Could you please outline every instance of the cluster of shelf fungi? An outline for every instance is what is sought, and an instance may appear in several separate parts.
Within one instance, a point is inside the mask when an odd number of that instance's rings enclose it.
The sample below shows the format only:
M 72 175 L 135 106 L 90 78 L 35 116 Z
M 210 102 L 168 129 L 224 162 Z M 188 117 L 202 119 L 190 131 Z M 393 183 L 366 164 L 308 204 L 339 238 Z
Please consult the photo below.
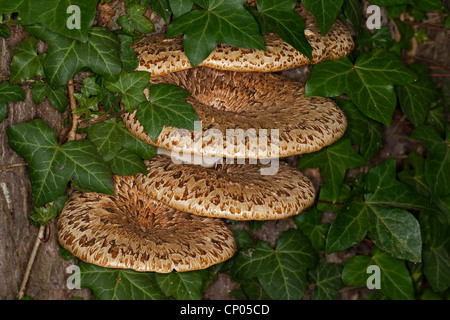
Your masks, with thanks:
M 151 82 L 175 84 L 189 91 L 191 95 L 185 100 L 192 105 L 202 124 L 201 131 L 185 130 L 166 126 L 154 142 L 139 122 L 135 113 L 124 113 L 123 121 L 133 135 L 159 148 L 160 154 L 146 161 L 147 173 L 130 176 L 114 176 L 115 195 L 73 191 L 57 221 L 59 243 L 81 260 L 103 267 L 131 269 L 138 271 L 166 273 L 174 270 L 179 272 L 203 269 L 222 262 L 233 256 L 236 249 L 232 231 L 225 220 L 270 220 L 281 219 L 296 215 L 313 204 L 316 194 L 314 186 L 301 171 L 286 164 L 282 158 L 316 151 L 335 142 L 343 136 L 347 125 L 345 115 L 331 99 L 319 97 L 304 97 L 304 85 L 274 72 L 339 58 L 350 53 L 354 45 L 350 33 L 340 21 L 336 21 L 326 36 L 321 35 L 313 16 L 299 5 L 296 9 L 305 21 L 305 34 L 313 49 L 313 58 L 310 60 L 274 34 L 264 35 L 266 50 L 248 50 L 220 44 L 200 66 L 192 68 L 183 50 L 181 37 L 166 39 L 161 35 L 150 34 L 132 45 L 141 63 L 137 70 L 151 71 Z M 246 133 L 242 139 L 225 139 L 229 129 Z M 276 169 L 265 172 L 270 167 Z

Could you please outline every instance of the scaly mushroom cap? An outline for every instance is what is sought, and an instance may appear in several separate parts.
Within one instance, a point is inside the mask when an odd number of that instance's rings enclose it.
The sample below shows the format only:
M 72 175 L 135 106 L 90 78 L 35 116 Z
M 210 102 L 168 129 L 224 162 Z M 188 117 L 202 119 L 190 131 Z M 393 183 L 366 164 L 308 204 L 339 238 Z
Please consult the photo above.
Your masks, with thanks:
M 298 214 L 313 203 L 315 196 L 315 190 L 311 182 L 298 170 L 281 161 L 277 162 L 279 167 L 274 175 L 261 175 L 260 169 L 265 166 L 259 164 L 220 164 L 211 169 L 192 164 L 174 164 L 170 157 L 159 155 L 146 162 L 148 175 L 139 174 L 136 178 L 136 183 L 143 192 L 173 208 L 201 216 L 224 218 L 236 220 L 270 220 L 281 219 Z
M 305 35 L 312 48 L 312 61 L 283 40 L 278 35 L 271 33 L 263 36 L 266 50 L 238 48 L 219 43 L 215 50 L 199 65 L 222 70 L 262 72 L 275 72 L 297 67 L 308 64 L 316 64 L 328 59 L 332 60 L 337 59 L 349 54 L 354 49 L 354 43 L 350 32 L 342 22 L 337 19 L 325 37 L 321 34 L 313 15 L 300 4 L 296 9 L 305 22 Z M 152 78 L 170 73 L 191 68 L 190 62 L 183 49 L 183 36 L 178 36 L 167 39 L 162 34 L 154 34 L 143 38 L 135 42 L 132 46 L 141 62 L 137 70 L 150 71 Z
M 163 273 L 203 269 L 232 257 L 235 250 L 235 243 L 232 233 L 223 220 L 197 216 L 175 210 L 151 198 L 137 189 L 134 176 L 115 176 L 115 196 L 91 192 L 87 193 L 75 192 L 70 197 L 58 219 L 57 223 L 59 240 L 61 245 L 83 261 L 108 268 L 122 268 Z
M 169 74 L 153 79 L 154 83 L 162 82 L 179 85 L 190 92 L 191 96 L 186 99 L 193 107 L 201 122 L 203 132 L 183 130 L 166 126 L 155 142 L 150 138 L 134 113 L 123 113 L 123 120 L 129 131 L 138 138 L 169 151 L 215 157 L 245 158 L 262 159 L 284 157 L 317 151 L 326 146 L 330 145 L 342 137 L 347 127 L 347 121 L 345 115 L 331 99 L 320 97 L 304 97 L 304 85 L 281 75 L 266 73 L 251 73 L 224 71 L 201 67 Z

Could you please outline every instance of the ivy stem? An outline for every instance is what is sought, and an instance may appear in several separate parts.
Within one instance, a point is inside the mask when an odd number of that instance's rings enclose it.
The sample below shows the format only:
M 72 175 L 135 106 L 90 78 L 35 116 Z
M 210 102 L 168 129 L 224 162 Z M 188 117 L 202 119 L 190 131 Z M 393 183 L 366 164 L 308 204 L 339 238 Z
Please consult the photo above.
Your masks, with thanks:
M 74 83 L 72 77 L 68 82 L 69 100 L 72 113 L 72 121 L 71 128 L 68 135 L 68 141 L 72 141 L 76 140 L 76 133 L 79 121 L 80 121 L 80 116 L 74 113 L 74 111 L 77 107 L 75 98 L 74 97 Z
M 34 246 L 29 259 L 28 263 L 21 286 L 19 292 L 17 296 L 17 299 L 22 299 L 24 296 L 25 291 L 29 276 L 36 256 L 39 246 L 40 245 L 42 241 L 40 240 L 44 238 L 44 235 L 46 227 L 46 226 L 44 225 L 45 226 L 40 226 L 35 242 Z

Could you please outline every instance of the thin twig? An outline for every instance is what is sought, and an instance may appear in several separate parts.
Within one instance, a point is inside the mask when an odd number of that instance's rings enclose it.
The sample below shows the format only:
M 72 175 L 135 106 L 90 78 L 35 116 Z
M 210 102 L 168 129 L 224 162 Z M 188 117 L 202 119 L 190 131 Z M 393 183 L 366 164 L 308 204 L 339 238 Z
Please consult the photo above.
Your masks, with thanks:
M 450 77 L 450 73 L 446 74 L 428 74 L 429 77 Z
M 35 242 L 31 255 L 29 259 L 28 263 L 21 286 L 19 292 L 17 296 L 17 299 L 22 299 L 24 296 L 26 287 L 31 270 L 41 241 L 44 237 L 46 226 L 40 226 Z
M 25 163 L 13 163 L 15 164 L 4 165 L 0 166 L 0 171 L 4 171 L 8 170 L 12 168 L 27 166 L 29 164 Z
M 121 100 L 121 98 L 119 98 L 112 107 L 98 118 L 94 120 L 91 120 L 87 122 L 81 123 L 79 124 L 79 128 L 84 128 L 92 125 L 98 123 L 106 121 L 112 118 L 114 118 L 120 116 L 123 112 L 124 111 L 120 111 L 119 113 L 114 114 L 110 116 L 107 116 L 109 113 L 117 107 Z
M 69 97 L 70 105 L 72 112 L 72 121 L 71 128 L 69 132 L 67 140 L 72 141 L 76 139 L 76 133 L 78 125 L 80 121 L 80 116 L 74 113 L 75 110 L 77 106 L 76 105 L 76 101 L 73 95 L 74 95 L 74 86 L 73 79 L 70 79 L 68 82 Z

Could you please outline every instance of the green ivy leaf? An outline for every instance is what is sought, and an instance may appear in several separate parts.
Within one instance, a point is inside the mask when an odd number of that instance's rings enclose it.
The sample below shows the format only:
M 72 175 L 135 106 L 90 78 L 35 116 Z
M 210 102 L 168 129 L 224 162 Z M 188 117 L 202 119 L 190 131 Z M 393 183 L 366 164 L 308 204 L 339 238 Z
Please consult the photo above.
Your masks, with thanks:
M 117 175 L 134 175 L 139 173 L 143 174 L 147 174 L 147 169 L 141 158 L 136 154 L 132 153 L 125 149 L 121 149 L 114 158 L 109 161 L 109 164 L 113 173 Z
M 366 53 L 361 54 L 353 65 L 347 56 L 335 61 L 327 61 L 313 67 L 312 71 L 305 87 L 305 96 L 335 96 L 346 93 L 365 115 L 375 120 L 388 125 L 390 124 L 397 100 L 393 85 L 396 84 L 407 84 L 413 82 L 416 78 L 415 73 L 403 65 L 399 59 L 394 55 L 380 50 L 376 50 L 370 54 Z
M 42 226 L 46 226 L 49 221 L 57 216 L 61 211 L 64 205 L 68 198 L 67 195 L 64 195 L 55 200 L 53 204 L 42 207 L 34 207 L 33 212 L 30 217 L 32 221 Z
M 135 30 L 141 33 L 147 34 L 153 32 L 153 24 L 149 19 L 144 16 L 145 10 L 146 12 L 146 7 L 133 3 L 127 5 L 126 9 L 128 14 L 120 16 L 117 21 L 119 25 L 121 25 L 126 34 L 134 35 L 133 34 Z
M 31 79 L 35 76 L 44 77 L 43 65 L 43 61 L 45 57 L 45 54 L 41 55 L 38 55 L 36 49 L 37 42 L 36 38 L 32 37 L 28 37 L 21 42 L 15 47 L 13 51 L 14 55 L 11 62 L 11 72 L 10 81 L 13 83 L 19 83 Z
M 147 143 L 142 140 L 137 138 L 130 133 L 123 123 L 124 122 L 118 122 L 117 125 L 118 130 L 121 130 L 122 147 L 131 152 L 138 155 L 143 159 L 149 159 L 153 158 L 156 154 L 156 147 Z
M 421 228 L 423 236 L 424 245 L 422 254 L 424 266 L 424 273 L 434 291 L 438 292 L 442 292 L 446 290 L 450 287 L 450 228 L 448 223 L 438 214 L 429 212 L 431 213 L 422 213 L 419 218 Z
M 321 223 L 322 219 L 322 212 L 318 211 L 316 207 L 313 207 L 312 209 L 295 216 L 294 219 L 295 223 L 300 230 L 307 236 L 315 250 L 319 250 L 324 248 L 325 246 L 326 235 L 328 231 L 329 227 L 329 223 Z
M 136 56 L 136 53 L 131 47 L 133 40 L 134 39 L 130 36 L 126 35 L 118 35 L 118 36 L 120 43 L 120 57 L 122 64 L 122 65 L 125 70 L 125 71 L 130 72 L 134 71 L 139 65 L 139 60 Z
M 0 4 L 1 12 L 9 15 L 15 12 L 19 12 L 19 18 L 18 23 L 25 25 L 37 23 L 41 24 L 50 30 L 63 36 L 85 42 L 87 39 L 89 30 L 94 20 L 97 4 L 95 1 L 72 0 L 62 0 L 57 2 L 50 0 L 43 0 L 39 1 L 31 0 L 14 1 L 0 0 Z M 73 18 L 79 21 L 79 25 L 72 25 Z M 77 6 L 78 8 L 68 8 L 71 6 Z M 79 15 L 75 12 L 79 9 Z
M 163 292 L 168 296 L 172 296 L 178 300 L 200 300 L 202 295 L 202 286 L 208 275 L 208 273 L 204 270 L 198 270 L 200 271 L 181 272 L 173 272 L 166 274 L 156 274 L 156 279 L 158 284 Z
M 6 102 L 0 101 L 0 123 L 6 118 L 7 114 L 7 106 Z
M 416 72 L 420 77 L 414 82 L 410 84 L 402 86 L 397 86 L 396 90 L 401 108 L 411 122 L 416 126 L 424 124 L 430 107 L 439 97 L 439 93 L 432 81 L 428 78 L 425 66 L 418 64 L 414 64 L 409 67 Z
M 343 282 L 341 278 L 342 266 L 332 263 L 326 263 L 325 259 L 320 259 L 318 264 L 316 268 L 309 271 L 309 278 L 313 284 L 314 288 L 311 295 L 311 300 L 339 300 L 339 290 L 344 286 Z
M 260 241 L 247 250 L 241 250 L 232 266 L 231 273 L 234 279 L 247 279 L 257 277 L 264 291 L 273 299 L 301 299 L 307 288 L 306 270 L 314 266 L 316 259 L 316 253 L 307 239 L 298 230 L 290 229 L 282 234 L 279 239 L 275 251 L 264 242 Z
M 411 278 L 404 261 L 392 257 L 376 247 L 374 247 L 372 257 L 359 255 L 349 259 L 345 264 L 342 273 L 342 279 L 345 285 L 350 286 L 366 286 L 367 278 L 371 275 L 367 273 L 367 268 L 372 265 L 377 265 L 380 269 L 380 292 L 392 299 L 403 300 L 414 300 L 414 292 Z
M 427 210 L 429 206 L 428 201 L 417 194 L 406 186 L 395 179 L 395 159 L 389 159 L 369 171 L 365 178 L 364 195 L 358 195 L 349 201 L 333 222 L 328 233 L 326 251 L 330 253 L 345 249 L 361 241 L 369 230 L 369 236 L 374 242 L 379 247 L 395 257 L 412 261 L 420 261 L 422 245 L 418 221 L 405 209 Z
M 27 31 L 36 36 L 36 37 L 49 43 L 49 47 L 44 64 L 44 72 L 49 83 L 54 87 L 58 87 L 64 84 L 78 72 L 81 68 L 86 67 L 112 81 L 116 79 L 120 73 L 121 69 L 121 64 L 119 54 L 120 45 L 118 39 L 110 32 L 107 29 L 99 27 L 90 28 L 88 40 L 84 43 L 74 39 L 70 39 L 51 32 L 37 25 L 27 27 Z
M 349 20 L 353 26 L 353 27 L 358 33 L 361 26 L 363 18 L 362 12 L 362 5 L 360 1 L 358 0 L 346 0 L 344 3 L 343 9 L 346 16 Z
M 255 17 L 260 25 L 262 32 L 265 33 L 272 31 L 276 32 L 282 39 L 304 54 L 310 59 L 312 59 L 312 48 L 307 39 L 304 33 L 304 27 L 305 27 L 303 19 L 295 12 L 294 8 L 297 1 L 293 0 L 284 0 L 280 1 L 270 0 L 260 0 L 257 5 L 257 10 L 252 9 L 252 6 L 248 9 Z
M 111 173 L 108 167 L 101 159 L 93 146 L 87 141 L 71 141 L 59 147 L 54 131 L 40 119 L 36 119 L 9 127 L 7 133 L 9 144 L 11 148 L 27 161 L 32 189 L 33 204 L 39 207 L 55 200 L 64 193 L 68 182 L 73 178 L 81 188 L 104 193 L 113 194 L 114 190 L 111 180 Z
M 143 126 L 153 141 L 156 141 L 160 133 L 165 125 L 177 128 L 181 128 L 190 130 L 194 130 L 194 122 L 198 120 L 198 117 L 191 105 L 183 99 L 189 96 L 189 92 L 175 85 L 171 85 L 162 83 L 150 86 L 149 95 L 149 101 L 142 102 L 138 107 L 136 115 L 139 121 Z
M 424 171 L 425 165 L 425 160 L 419 154 L 415 152 L 411 152 L 408 157 L 409 164 L 405 168 L 405 169 L 398 174 L 399 180 L 409 185 L 415 189 L 417 193 L 428 198 L 431 194 L 431 189 L 427 184 L 425 180 L 425 175 Z
M 170 8 L 176 18 L 188 12 L 192 9 L 194 2 L 194 0 L 168 0 L 169 4 L 170 4 Z
M 167 298 L 161 291 L 156 282 L 154 273 L 144 272 L 138 272 L 126 269 L 112 269 L 104 268 L 90 264 L 85 263 L 81 263 L 80 267 L 81 275 L 81 286 L 86 287 L 91 289 L 95 299 L 102 300 L 162 300 Z
M 59 87 L 55 89 L 50 86 L 45 82 L 36 81 L 31 84 L 32 94 L 32 98 L 34 103 L 39 104 L 43 102 L 46 97 L 49 101 L 59 112 L 63 112 L 66 110 L 68 102 L 64 86 Z
M 383 143 L 383 126 L 379 123 L 363 115 L 354 103 L 349 100 L 337 99 L 336 102 L 346 115 L 348 120 L 348 125 L 345 137 L 350 138 L 352 144 L 360 145 L 360 154 L 368 161 L 377 155 Z
M 11 85 L 6 81 L 0 84 L 0 101 L 6 102 L 10 102 L 23 101 L 25 97 L 25 95 L 23 89 L 18 85 Z
M 92 125 L 87 128 L 87 139 L 93 143 L 102 157 L 104 161 L 108 162 L 116 156 L 122 148 L 122 144 L 120 140 L 122 132 L 121 132 L 115 119 L 112 119 L 98 123 Z
M 429 151 L 425 164 L 425 179 L 428 185 L 431 189 L 432 195 L 431 199 L 435 200 L 439 197 L 447 195 L 450 193 L 450 147 L 447 141 L 442 139 L 438 132 L 432 127 L 427 125 L 423 125 L 416 128 L 411 135 L 411 138 L 421 141 Z
M 347 169 L 364 166 L 368 163 L 354 150 L 350 143 L 350 140 L 343 138 L 332 145 L 314 153 L 303 155 L 299 164 L 299 168 L 315 168 L 319 167 L 321 170 L 321 174 L 332 196 L 332 202 L 335 202 L 339 196 L 340 190 L 344 181 L 345 174 Z
M 316 19 L 320 30 L 323 35 L 326 35 L 334 22 L 345 0 L 330 1 L 320 0 L 303 0 L 303 3 L 306 9 L 312 13 Z
M 133 112 L 137 105 L 142 102 L 147 100 L 144 94 L 144 89 L 149 85 L 150 79 L 150 73 L 143 71 L 135 71 L 130 73 L 124 72 L 121 73 L 117 81 L 113 82 L 106 82 L 105 85 L 108 90 L 122 94 L 122 104 L 125 109 L 129 112 Z
M 8 25 L 4 24 L 0 24 L 0 37 L 4 38 L 6 39 L 10 37 L 10 31 Z
M 184 33 L 183 46 L 186 53 L 192 66 L 196 66 L 209 56 L 220 41 L 231 46 L 240 47 L 251 49 L 265 49 L 264 42 L 259 32 L 258 24 L 249 12 L 244 8 L 243 4 L 246 0 L 206 0 L 196 2 L 203 8 L 193 10 L 184 14 L 171 23 L 166 33 L 167 37 L 172 37 Z

